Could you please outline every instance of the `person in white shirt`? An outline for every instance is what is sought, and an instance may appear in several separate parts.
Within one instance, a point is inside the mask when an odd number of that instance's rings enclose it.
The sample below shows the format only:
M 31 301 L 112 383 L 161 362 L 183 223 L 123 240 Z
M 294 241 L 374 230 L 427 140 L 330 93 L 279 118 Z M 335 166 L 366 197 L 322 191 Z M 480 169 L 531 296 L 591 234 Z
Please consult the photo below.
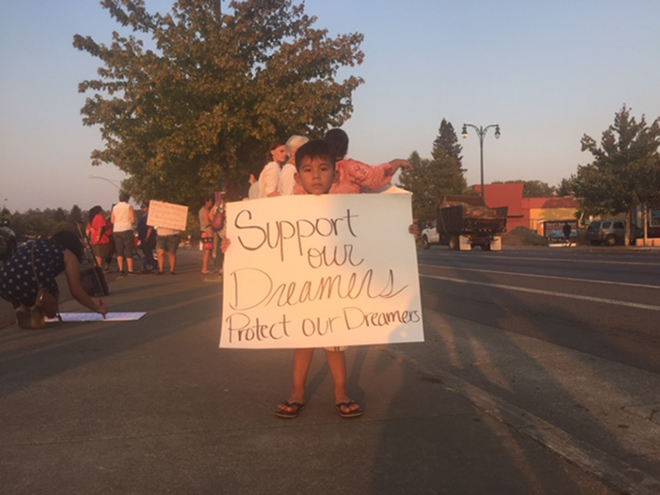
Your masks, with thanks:
M 286 161 L 287 156 L 286 152 L 285 143 L 281 140 L 276 140 L 271 145 L 269 153 L 271 157 L 272 161 L 265 165 L 259 176 L 259 198 L 263 198 L 280 195 L 278 190 L 280 170 Z
M 125 275 L 124 264 L 124 258 L 128 269 L 128 274 L 133 274 L 133 263 L 134 245 L 135 241 L 134 237 L 133 226 L 136 222 L 135 212 L 132 206 L 127 203 L 131 196 L 122 190 L 119 194 L 119 203 L 113 207 L 111 215 L 111 222 L 113 225 L 113 234 L 115 242 L 116 253 L 118 268 L 120 275 Z
M 286 151 L 289 158 L 286 164 L 282 168 L 280 172 L 278 188 L 280 195 L 290 195 L 294 194 L 294 188 L 296 184 L 295 177 L 296 171 L 295 156 L 296 152 L 301 146 L 310 140 L 306 137 L 298 135 L 292 135 L 287 141 L 285 145 Z

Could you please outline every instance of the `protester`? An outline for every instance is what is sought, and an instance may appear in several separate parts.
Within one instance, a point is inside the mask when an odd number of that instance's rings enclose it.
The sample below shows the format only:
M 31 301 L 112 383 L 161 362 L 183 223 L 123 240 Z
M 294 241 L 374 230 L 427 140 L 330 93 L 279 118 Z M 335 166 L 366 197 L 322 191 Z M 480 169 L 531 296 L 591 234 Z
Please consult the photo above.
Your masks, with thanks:
M 265 165 L 258 178 L 259 186 L 259 198 L 264 198 L 279 195 L 278 191 L 280 171 L 287 159 L 285 144 L 282 140 L 276 140 L 270 145 L 269 158 L 272 160 L 266 165 Z
M 294 189 L 296 185 L 295 176 L 296 172 L 295 157 L 296 152 L 301 146 L 310 140 L 306 137 L 297 135 L 293 135 L 286 142 L 285 146 L 288 157 L 286 164 L 282 168 L 280 172 L 278 190 L 280 195 L 290 195 L 294 194 Z
M 364 191 L 376 191 L 388 185 L 399 168 L 409 169 L 410 165 L 408 161 L 400 159 L 394 159 L 387 163 L 377 166 L 370 166 L 355 160 L 345 158 L 348 151 L 349 138 L 342 129 L 332 129 L 326 133 L 324 140 L 331 148 L 336 160 L 336 167 L 335 182 L 330 190 L 330 194 L 352 194 Z M 297 187 L 296 194 L 305 193 Z
M 127 266 L 128 274 L 134 274 L 133 266 L 134 244 L 135 242 L 134 237 L 133 226 L 136 222 L 135 213 L 133 207 L 127 203 L 131 196 L 122 190 L 119 194 L 119 203 L 114 206 L 112 210 L 111 220 L 113 227 L 118 268 L 120 275 L 126 275 L 124 264 L 125 260 Z
M 91 243 L 93 253 L 98 266 L 103 268 L 105 259 L 112 256 L 113 252 L 112 236 L 113 232 L 112 225 L 108 222 L 100 205 L 96 205 L 89 211 L 88 218 L 88 223 L 86 231 Z
M 567 222 L 566 221 L 563 227 L 563 234 L 565 238 L 565 242 L 567 246 L 571 246 L 571 241 L 570 236 L 571 238 L 572 229 L 571 225 Z
M 203 251 L 203 261 L 201 273 L 207 275 L 212 273 L 209 270 L 209 263 L 213 249 L 214 237 L 214 231 L 212 227 L 212 222 L 211 211 L 213 206 L 214 200 L 213 196 L 208 196 L 202 199 L 204 203 L 198 212 L 201 235 L 201 240 Z
M 156 235 L 152 226 L 147 225 L 148 221 L 148 215 L 149 207 L 148 203 L 141 204 L 142 215 L 140 219 L 138 220 L 136 228 L 141 249 L 144 255 L 143 270 L 146 273 L 152 273 L 157 267 L 157 263 L 153 256 L 153 252 L 156 246 Z
M 39 309 L 34 307 L 40 286 L 57 298 L 60 292 L 55 278 L 64 271 L 71 294 L 79 303 L 93 311 L 105 315 L 109 312 L 107 306 L 95 303 L 84 290 L 81 283 L 80 264 L 84 254 L 82 244 L 76 235 L 68 231 L 60 231 L 48 239 L 29 242 L 18 250 L 0 269 L 0 297 L 10 302 L 16 311 L 18 326 L 23 329 L 41 329 L 45 327 L 44 315 Z
M 158 265 L 158 275 L 162 275 L 164 272 L 164 266 L 165 254 L 167 251 L 170 271 L 170 274 L 174 275 L 176 266 L 176 253 L 181 240 L 180 231 L 161 227 L 157 227 L 157 237 L 156 242 Z
M 325 141 L 311 141 L 301 146 L 296 154 L 295 159 L 297 170 L 295 180 L 305 194 L 321 195 L 331 193 L 331 189 L 335 181 L 335 154 Z M 288 399 L 278 405 L 275 412 L 278 417 L 290 419 L 296 418 L 305 407 L 305 384 L 315 348 L 304 348 L 294 350 L 292 381 L 292 389 Z M 348 396 L 346 376 L 345 351 L 347 347 L 324 348 L 327 360 L 334 382 L 335 407 L 342 418 L 353 418 L 363 415 L 363 408 Z M 231 239 L 224 239 L 222 245 L 223 253 L 231 246 Z M 418 226 L 414 224 L 409 227 L 409 232 L 416 236 Z
M 259 182 L 257 179 L 260 173 L 261 167 L 254 167 L 254 165 L 249 178 L 249 184 L 250 184 L 247 197 L 249 200 L 258 199 L 260 191 L 259 186 Z
M 225 194 L 229 194 L 231 199 L 229 200 L 236 200 L 235 191 L 230 190 L 216 195 L 216 201 L 211 211 L 210 217 L 213 219 L 213 245 L 212 256 L 214 268 L 219 276 L 223 276 L 224 254 L 221 249 L 221 242 L 226 232 L 226 219 Z

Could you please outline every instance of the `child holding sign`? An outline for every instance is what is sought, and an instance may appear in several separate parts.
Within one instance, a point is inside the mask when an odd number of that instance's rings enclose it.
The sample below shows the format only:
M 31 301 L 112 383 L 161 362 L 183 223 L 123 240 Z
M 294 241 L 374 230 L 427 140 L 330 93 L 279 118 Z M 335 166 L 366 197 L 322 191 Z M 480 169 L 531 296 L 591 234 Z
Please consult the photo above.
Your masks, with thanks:
M 306 193 L 315 195 L 328 194 L 334 182 L 335 174 L 335 155 L 325 141 L 310 141 L 298 149 L 295 156 L 296 170 L 295 179 L 297 183 Z M 278 405 L 275 412 L 278 417 L 285 418 L 296 418 L 304 408 L 305 383 L 314 353 L 315 348 L 304 348 L 294 350 L 292 381 L 292 388 L 289 398 Z M 334 381 L 335 407 L 342 418 L 353 418 L 363 415 L 363 408 L 348 396 L 346 388 L 346 378 L 345 347 L 324 348 L 328 365 Z M 224 253 L 230 245 L 230 239 L 223 239 L 221 247 Z M 410 233 L 416 234 L 416 224 L 410 227 Z

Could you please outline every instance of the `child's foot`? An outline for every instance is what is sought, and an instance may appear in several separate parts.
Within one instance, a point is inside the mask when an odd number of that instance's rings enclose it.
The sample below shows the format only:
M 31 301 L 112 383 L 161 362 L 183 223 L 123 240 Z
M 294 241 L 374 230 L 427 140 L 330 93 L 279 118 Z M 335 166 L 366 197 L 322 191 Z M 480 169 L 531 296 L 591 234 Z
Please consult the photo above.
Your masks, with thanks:
M 349 400 L 336 403 L 335 406 L 339 414 L 343 418 L 353 418 L 361 416 L 363 413 L 363 409 L 359 404 L 352 400 Z
M 275 414 L 276 416 L 287 419 L 292 419 L 297 418 L 300 413 L 305 408 L 305 404 L 301 402 L 297 402 L 283 401 L 277 407 Z

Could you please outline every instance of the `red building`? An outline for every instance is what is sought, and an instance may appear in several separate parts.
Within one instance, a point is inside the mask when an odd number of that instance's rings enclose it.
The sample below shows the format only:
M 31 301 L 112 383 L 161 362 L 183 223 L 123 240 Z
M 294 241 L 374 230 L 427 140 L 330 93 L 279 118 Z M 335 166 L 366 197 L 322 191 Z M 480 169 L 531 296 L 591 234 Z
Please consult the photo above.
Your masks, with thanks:
M 537 231 L 539 222 L 548 220 L 559 221 L 575 219 L 575 215 L 579 204 L 577 200 L 571 197 L 523 198 L 523 183 L 512 183 L 508 184 L 485 184 L 485 200 L 487 205 L 492 208 L 506 206 L 508 207 L 507 231 L 511 231 L 521 226 L 531 230 Z M 481 186 L 477 185 L 473 187 L 477 192 L 481 192 Z

